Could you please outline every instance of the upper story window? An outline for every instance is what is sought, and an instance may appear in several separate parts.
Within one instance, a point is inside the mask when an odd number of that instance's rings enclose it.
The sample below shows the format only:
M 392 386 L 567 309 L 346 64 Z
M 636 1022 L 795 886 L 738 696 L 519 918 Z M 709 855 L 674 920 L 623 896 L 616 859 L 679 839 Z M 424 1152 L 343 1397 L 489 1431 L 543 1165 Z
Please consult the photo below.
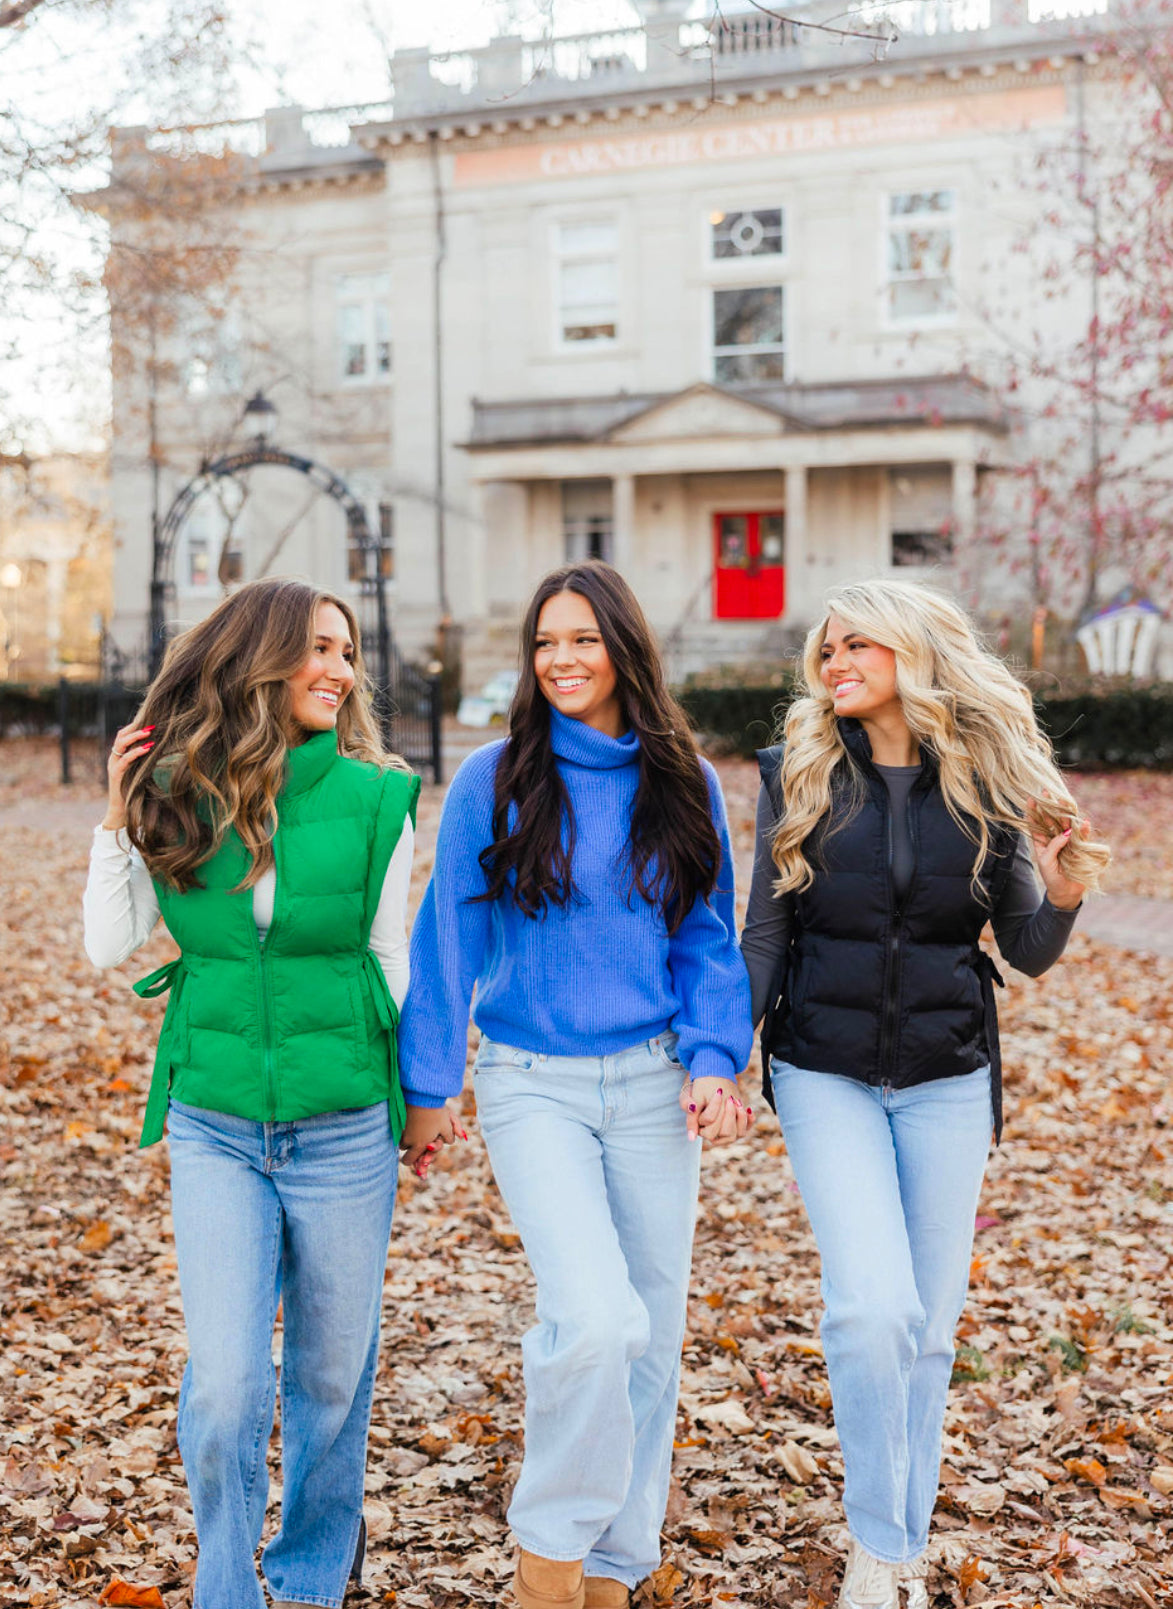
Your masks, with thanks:
M 242 338 L 238 318 L 234 311 L 200 303 L 193 298 L 185 301 L 176 323 L 181 350 L 179 368 L 180 381 L 187 395 L 194 398 L 238 394 L 243 388 Z
M 956 196 L 953 190 L 906 191 L 887 196 L 886 239 L 886 312 L 889 323 L 903 323 L 950 318 L 955 312 L 954 254 L 956 219 Z
M 712 290 L 714 379 L 724 382 L 785 380 L 786 375 L 785 310 L 784 286 L 771 285 Z
M 713 260 L 735 261 L 747 258 L 782 257 L 785 251 L 785 217 L 781 207 L 740 211 L 715 212 L 710 215 L 710 249 Z
M 556 224 L 554 238 L 557 331 L 559 344 L 577 346 L 611 344 L 617 340 L 619 321 L 619 228 L 613 217 Z
M 389 310 L 390 280 L 388 273 L 341 276 L 336 285 L 338 374 L 343 384 L 373 383 L 388 379 L 391 370 L 390 314 Z

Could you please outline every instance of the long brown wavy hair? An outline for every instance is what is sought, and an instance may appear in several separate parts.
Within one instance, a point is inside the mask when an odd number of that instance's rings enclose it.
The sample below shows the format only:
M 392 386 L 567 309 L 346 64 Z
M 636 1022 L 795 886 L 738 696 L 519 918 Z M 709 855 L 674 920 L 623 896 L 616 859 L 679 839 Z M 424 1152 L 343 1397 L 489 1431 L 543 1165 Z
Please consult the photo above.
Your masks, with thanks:
M 489 885 L 481 899 L 495 900 L 508 892 L 524 915 L 537 918 L 550 903 L 561 908 L 577 897 L 572 875 L 576 825 L 567 791 L 555 762 L 550 733 L 550 706 L 540 688 L 534 666 L 538 622 L 546 601 L 562 592 L 574 592 L 590 604 L 616 676 L 617 691 L 627 728 L 638 736 L 640 776 L 631 816 L 628 856 L 630 892 L 661 908 L 669 932 L 675 932 L 698 898 L 707 899 L 715 887 L 722 856 L 705 779 L 684 712 L 669 693 L 652 631 L 633 592 L 618 571 L 601 560 L 556 569 L 540 583 L 530 602 L 521 630 L 519 683 L 509 712 L 510 733 L 496 771 L 492 843 L 479 854 Z
M 339 597 L 292 578 L 266 578 L 247 583 L 219 604 L 207 618 L 174 639 L 134 721 L 134 726 L 154 725 L 152 759 L 134 766 L 123 783 L 128 835 L 153 875 L 182 892 L 199 885 L 198 868 L 215 853 L 233 827 L 253 860 L 241 888 L 252 887 L 274 862 L 273 841 L 289 746 L 296 743 L 288 680 L 303 666 L 313 650 L 318 606 L 332 603 L 345 617 L 354 648 L 355 686 L 337 710 L 338 751 L 379 766 L 407 769 L 402 761 L 384 751 L 370 707 L 370 690 L 362 660 L 358 623 L 350 606 Z

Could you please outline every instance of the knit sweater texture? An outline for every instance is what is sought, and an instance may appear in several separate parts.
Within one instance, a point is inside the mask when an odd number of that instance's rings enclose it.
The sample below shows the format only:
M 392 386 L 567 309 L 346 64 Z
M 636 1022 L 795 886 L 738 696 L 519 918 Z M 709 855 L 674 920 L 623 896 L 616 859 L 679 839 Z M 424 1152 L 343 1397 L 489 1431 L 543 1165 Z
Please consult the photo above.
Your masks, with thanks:
M 736 1075 L 748 1060 L 752 1041 L 748 980 L 735 940 L 733 866 L 723 799 L 714 769 L 702 762 L 722 856 L 715 889 L 708 901 L 699 900 L 671 936 L 660 909 L 630 890 L 626 863 L 631 815 L 639 780 L 639 741 L 633 733 L 617 739 L 551 710 L 551 742 L 576 822 L 573 877 L 578 896 L 562 908 L 549 904 L 537 919 L 524 916 L 508 894 L 494 901 L 473 902 L 487 887 L 478 855 L 491 842 L 495 773 L 505 743 L 491 743 L 468 757 L 453 779 L 442 813 L 434 868 L 411 938 L 411 982 L 399 1031 L 400 1074 L 408 1104 L 436 1107 L 461 1089 L 465 1071 L 469 1007 L 476 988 L 475 1025 L 491 1040 L 550 1056 L 607 1056 L 672 1029 L 678 1036 L 677 1053 L 691 1077 Z

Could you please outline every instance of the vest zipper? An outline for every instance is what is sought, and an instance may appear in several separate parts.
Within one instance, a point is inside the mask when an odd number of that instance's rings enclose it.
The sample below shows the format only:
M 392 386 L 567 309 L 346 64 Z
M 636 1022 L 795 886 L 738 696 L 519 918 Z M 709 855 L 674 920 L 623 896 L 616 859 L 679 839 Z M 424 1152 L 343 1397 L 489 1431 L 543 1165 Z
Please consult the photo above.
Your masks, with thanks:
M 897 901 L 893 884 L 894 843 L 891 801 L 885 782 L 884 790 L 887 819 L 888 854 L 887 858 L 892 926 L 888 939 L 884 1010 L 880 1050 L 880 1086 L 892 1090 L 895 1067 L 895 1055 L 898 1033 L 898 994 L 902 945 L 902 930 L 903 916 L 916 874 L 917 842 L 911 790 L 905 804 L 906 820 L 912 852 L 912 864 L 904 901 Z
M 262 1048 L 262 1098 L 267 1121 L 275 1121 L 277 1105 L 273 1050 L 273 1017 L 269 983 L 269 970 L 266 965 L 265 951 L 271 943 L 273 933 L 277 925 L 280 878 L 277 862 L 276 839 L 273 840 L 275 876 L 273 918 L 262 943 L 254 920 L 252 928 L 258 951 L 258 971 L 263 1041 Z

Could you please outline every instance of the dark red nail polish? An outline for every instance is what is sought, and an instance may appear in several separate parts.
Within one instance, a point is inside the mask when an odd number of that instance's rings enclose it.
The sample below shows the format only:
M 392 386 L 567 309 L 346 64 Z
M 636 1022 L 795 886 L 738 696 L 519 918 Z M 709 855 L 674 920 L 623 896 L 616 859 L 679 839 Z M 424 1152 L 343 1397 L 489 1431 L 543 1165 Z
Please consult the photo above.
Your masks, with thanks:
M 696 1104 L 691 1102 L 688 1108 L 690 1113 L 695 1113 L 697 1110 Z

